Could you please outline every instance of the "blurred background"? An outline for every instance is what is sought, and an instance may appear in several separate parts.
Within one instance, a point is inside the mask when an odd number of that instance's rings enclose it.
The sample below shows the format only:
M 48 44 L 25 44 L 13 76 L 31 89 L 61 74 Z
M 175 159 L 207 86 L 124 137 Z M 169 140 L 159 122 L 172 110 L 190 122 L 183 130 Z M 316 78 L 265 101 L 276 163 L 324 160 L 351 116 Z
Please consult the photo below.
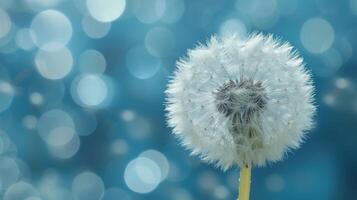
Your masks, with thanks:
M 285 160 L 253 171 L 251 199 L 330 200 L 357 199 L 357 76 L 355 50 L 357 46 L 357 0 L 125 0 L 0 0 L 0 200 L 117 200 L 166 199 L 170 200 L 225 199 L 237 199 L 238 168 L 223 172 L 203 163 L 180 146 L 165 123 L 164 100 L 164 91 L 169 78 L 175 68 L 175 61 L 185 55 L 187 49 L 204 42 L 213 34 L 223 36 L 234 32 L 244 39 L 252 31 L 272 33 L 295 46 L 305 59 L 308 69 L 312 71 L 316 87 L 316 100 L 318 107 L 316 126 L 300 149 L 288 154 Z

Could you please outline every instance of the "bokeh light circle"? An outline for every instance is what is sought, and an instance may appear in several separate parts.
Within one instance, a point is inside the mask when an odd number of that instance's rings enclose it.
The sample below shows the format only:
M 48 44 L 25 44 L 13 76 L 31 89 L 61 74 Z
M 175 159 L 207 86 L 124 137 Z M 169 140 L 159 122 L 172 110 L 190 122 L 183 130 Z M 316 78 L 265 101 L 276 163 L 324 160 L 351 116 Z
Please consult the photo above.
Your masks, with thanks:
M 104 102 L 107 97 L 108 93 L 108 88 L 105 82 L 100 76 L 92 75 L 85 75 L 79 79 L 78 83 L 76 87 L 76 92 L 78 95 L 79 100 L 86 106 L 93 107 L 93 106 L 97 106 Z
M 225 186 L 219 185 L 218 185 L 214 188 L 213 192 L 214 196 L 218 199 L 228 199 L 229 195 L 229 191 L 228 190 Z
M 79 67 L 79 70 L 83 73 L 103 74 L 106 68 L 106 60 L 102 53 L 96 50 L 90 49 L 85 51 L 80 55 L 78 63 Z
M 11 20 L 6 11 L 0 8 L 0 25 L 1 23 L 0 30 L 0 38 L 2 38 L 6 36 L 10 31 L 12 26 L 12 24 Z
M 16 53 L 16 51 L 18 48 L 15 42 L 14 38 L 18 29 L 18 26 L 14 23 L 12 23 L 9 31 L 2 37 L 0 37 L 0 53 L 5 54 L 9 54 Z M 1 21 L 0 20 L 0 30 L 1 32 L 2 26 Z M 4 19 L 0 19 L 1 20 L 5 20 Z M 5 22 L 3 22 L 3 23 L 7 23 Z M 1 7 L 0 9 L 1 11 Z M 6 27 L 6 24 L 5 25 Z
M 67 47 L 63 47 L 55 50 L 49 51 L 44 50 L 40 49 L 37 53 L 35 57 L 35 64 L 38 71 L 44 78 L 55 80 L 64 78 L 67 74 L 69 74 L 72 69 L 73 65 L 73 58 L 72 54 L 68 48 Z
M 44 100 L 43 95 L 37 92 L 34 92 L 30 94 L 29 98 L 30 102 L 34 105 L 40 105 L 42 104 Z
M 121 16 L 125 9 L 126 5 L 126 0 L 87 0 L 86 4 L 89 12 L 93 18 L 99 21 L 104 22 L 110 22 L 115 20 L 119 17 Z
M 72 191 L 75 196 L 77 200 L 99 200 L 103 197 L 105 189 L 104 184 L 101 178 L 97 175 L 92 172 L 87 171 L 79 174 L 75 177 L 72 183 Z
M 53 109 L 48 111 L 43 114 L 42 115 L 38 121 L 37 125 L 37 129 L 39 134 L 43 140 L 47 142 L 48 144 L 52 144 L 52 142 L 49 142 L 58 134 L 62 134 L 58 130 L 58 128 L 62 127 L 62 130 L 64 126 L 65 127 L 74 129 L 75 125 L 72 118 L 71 117 L 68 113 L 62 110 L 57 109 Z M 67 131 L 69 130 L 67 129 L 63 129 Z M 69 135 L 71 134 L 67 134 L 65 135 Z
M 62 146 L 69 143 L 73 138 L 75 135 L 75 131 L 72 127 L 60 126 L 61 127 L 57 127 L 51 130 L 48 136 L 47 143 L 48 141 L 48 145 L 55 146 Z
M 18 182 L 10 186 L 6 191 L 3 197 L 3 200 L 26 200 L 27 198 L 34 197 L 39 197 L 39 193 L 38 192 L 31 184 L 21 181 L 22 182 Z
M 150 78 L 156 74 L 159 69 L 161 65 L 161 61 L 148 53 L 148 51 L 143 47 L 141 46 L 137 46 L 139 47 L 134 47 L 130 49 L 126 56 L 126 66 L 129 70 L 130 74 L 139 79 L 146 79 Z
M 140 22 L 145 23 L 153 23 L 159 20 L 164 14 L 166 6 L 166 4 L 165 0 L 144 0 L 146 1 L 138 0 L 133 0 L 133 5 L 134 13 L 136 17 Z
M 58 141 L 54 141 L 54 144 L 57 144 L 55 145 L 51 145 L 51 143 L 49 143 L 48 148 L 51 154 L 55 157 L 61 159 L 69 159 L 76 155 L 76 154 L 79 150 L 80 146 L 80 139 L 78 135 L 79 134 L 74 134 L 66 133 L 60 143 Z M 71 128 L 66 127 L 69 128 L 66 130 L 72 132 Z M 70 139 L 72 140 L 67 141 L 70 136 L 74 136 Z M 61 139 L 61 134 L 60 136 L 58 132 L 58 135 Z
M 180 20 L 182 17 L 185 11 L 185 1 L 179 0 L 166 0 L 165 10 L 162 17 L 161 16 L 161 21 L 165 23 L 170 24 L 174 23 Z
M 164 57 L 169 56 L 172 52 L 175 45 L 175 38 L 172 32 L 168 29 L 161 27 L 157 27 L 153 28 L 146 34 L 145 39 L 145 46 L 149 53 L 154 56 L 157 57 Z
M 125 110 L 121 112 L 120 115 L 121 119 L 126 122 L 130 122 L 134 120 L 136 116 L 136 113 L 134 111 L 130 110 Z
M 347 88 L 350 87 L 351 82 L 349 82 L 351 81 L 345 78 L 340 77 L 336 79 L 335 84 L 336 88 L 337 88 L 342 90 Z
M 15 41 L 17 46 L 22 49 L 25 50 L 29 50 L 33 49 L 35 45 L 33 40 L 32 39 L 31 35 L 33 34 L 31 29 L 25 28 L 21 28 L 23 29 L 18 30 L 16 34 Z
M 129 163 L 126 168 L 124 174 L 124 179 L 127 186 L 133 191 L 139 193 L 148 193 L 152 191 L 157 188 L 157 187 L 161 181 L 161 171 L 157 163 L 150 159 L 145 157 L 139 157 L 129 162 Z
M 305 49 L 311 53 L 318 54 L 322 53 L 329 49 L 333 43 L 335 38 L 335 33 L 333 28 L 329 22 L 321 18 L 311 18 L 304 23 L 301 29 L 300 35 L 300 39 Z
M 72 26 L 70 20 L 62 12 L 55 10 L 46 10 L 37 14 L 32 21 L 31 26 L 32 33 L 32 38 L 35 44 L 42 49 L 49 51 L 54 50 L 61 48 L 68 43 L 72 36 Z
M 106 36 L 109 32 L 111 28 L 111 23 L 107 23 L 98 21 L 89 16 L 85 16 L 82 20 L 82 27 L 85 33 L 90 37 L 96 39 L 102 38 Z
M 94 108 L 96 109 L 103 108 L 109 105 L 115 93 L 113 80 L 111 78 L 104 75 L 94 74 L 84 74 L 78 76 L 72 81 L 71 86 L 71 95 L 76 104 L 86 108 Z
M 74 198 L 70 190 L 68 190 L 66 186 L 65 188 L 63 184 L 63 179 L 60 173 L 58 172 L 54 169 L 46 169 L 43 173 L 42 177 L 40 180 L 37 184 L 43 200 L 74 200 Z
M 253 8 L 253 12 L 250 13 L 251 22 L 256 26 L 263 29 L 268 29 L 274 26 L 277 21 L 279 17 L 278 3 L 277 0 L 252 0 L 253 4 L 254 4 Z
M 4 190 L 10 186 L 11 185 L 17 182 L 17 181 L 20 177 L 20 170 L 15 160 L 10 157 L 3 156 L 0 156 L 0 191 L 3 190 Z
M 113 141 L 111 145 L 111 150 L 113 154 L 118 155 L 123 155 L 127 153 L 129 148 L 129 146 L 127 142 L 123 139 L 117 139 Z
M 28 115 L 23 118 L 23 123 L 24 127 L 30 130 L 32 130 L 36 128 L 37 126 L 38 119 L 34 116 L 32 115 Z
M 234 34 L 238 36 L 239 38 L 244 39 L 247 37 L 247 29 L 244 23 L 239 20 L 240 19 L 233 18 L 229 18 L 222 23 L 219 29 L 219 35 L 220 33 L 221 37 L 225 37 L 230 36 Z
M 274 26 L 276 22 L 277 22 L 279 17 L 278 2 L 277 0 L 237 0 L 235 6 L 239 13 L 243 13 L 243 16 L 247 18 L 247 21 L 253 25 L 261 29 L 268 29 Z
M 161 172 L 161 180 L 162 182 L 166 178 L 169 173 L 170 166 L 168 160 L 165 155 L 160 152 L 156 150 L 154 150 L 150 149 L 152 150 L 147 150 L 141 153 L 139 156 L 142 157 L 148 158 L 156 162 L 159 167 Z
M 10 83 L 6 82 L 7 81 L 0 80 L 0 112 L 4 112 L 6 110 L 11 106 L 14 96 L 15 91 L 13 87 Z
M 181 188 L 177 188 L 172 191 L 171 192 L 170 197 L 171 195 L 171 200 L 194 200 L 190 191 L 186 189 Z
M 0 155 L 3 156 L 8 156 L 13 157 L 17 156 L 17 148 L 13 142 L 10 139 L 7 133 L 4 132 L 0 130 L 0 138 L 1 142 Z

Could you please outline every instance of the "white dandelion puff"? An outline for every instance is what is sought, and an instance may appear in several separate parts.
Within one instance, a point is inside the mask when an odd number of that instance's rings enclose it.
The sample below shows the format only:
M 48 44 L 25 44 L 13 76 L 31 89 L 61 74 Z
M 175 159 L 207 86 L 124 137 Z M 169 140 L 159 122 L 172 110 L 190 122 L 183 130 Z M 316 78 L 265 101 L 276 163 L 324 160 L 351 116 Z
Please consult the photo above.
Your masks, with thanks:
M 206 45 L 200 45 L 193 50 L 189 50 L 187 56 L 177 62 L 177 69 L 167 88 L 167 102 L 168 122 L 185 147 L 189 148 L 194 155 L 198 155 L 205 161 L 215 164 L 225 170 L 235 165 L 244 166 L 262 166 L 269 162 L 279 161 L 291 149 L 298 148 L 308 130 L 312 128 L 312 118 L 315 112 L 315 108 L 313 100 L 314 90 L 310 74 L 305 68 L 303 60 L 289 43 L 280 43 L 271 35 L 253 34 L 243 41 L 237 36 L 220 38 L 212 37 Z

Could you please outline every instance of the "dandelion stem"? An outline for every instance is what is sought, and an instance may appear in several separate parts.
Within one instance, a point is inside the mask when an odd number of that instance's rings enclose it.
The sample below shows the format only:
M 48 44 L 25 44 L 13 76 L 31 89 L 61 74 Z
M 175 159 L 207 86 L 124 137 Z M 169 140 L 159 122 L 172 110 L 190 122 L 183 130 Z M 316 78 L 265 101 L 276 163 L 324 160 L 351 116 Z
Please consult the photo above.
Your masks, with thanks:
M 240 170 L 240 176 L 239 191 L 239 195 L 238 200 L 249 200 L 250 193 L 251 171 L 251 166 L 249 165 L 244 165 Z

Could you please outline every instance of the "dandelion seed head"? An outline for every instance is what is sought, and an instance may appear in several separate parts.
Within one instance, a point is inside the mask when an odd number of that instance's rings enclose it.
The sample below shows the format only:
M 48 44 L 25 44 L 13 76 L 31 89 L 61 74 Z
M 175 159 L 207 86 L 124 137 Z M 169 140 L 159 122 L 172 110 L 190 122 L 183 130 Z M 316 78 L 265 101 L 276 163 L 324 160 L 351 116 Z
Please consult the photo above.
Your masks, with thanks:
M 188 51 L 188 55 L 177 62 L 177 68 L 166 90 L 167 98 L 166 107 L 169 125 L 173 128 L 173 132 L 180 140 L 184 146 L 191 150 L 193 155 L 198 155 L 205 161 L 215 164 L 225 170 L 235 165 L 241 166 L 247 164 L 261 166 L 267 163 L 281 160 L 290 149 L 298 148 L 303 139 L 305 134 L 313 125 L 312 118 L 315 112 L 313 97 L 314 90 L 310 73 L 306 70 L 302 59 L 288 43 L 282 43 L 271 35 L 254 34 L 243 40 L 235 35 L 221 38 L 213 37 L 205 45 L 201 44 L 195 48 Z

